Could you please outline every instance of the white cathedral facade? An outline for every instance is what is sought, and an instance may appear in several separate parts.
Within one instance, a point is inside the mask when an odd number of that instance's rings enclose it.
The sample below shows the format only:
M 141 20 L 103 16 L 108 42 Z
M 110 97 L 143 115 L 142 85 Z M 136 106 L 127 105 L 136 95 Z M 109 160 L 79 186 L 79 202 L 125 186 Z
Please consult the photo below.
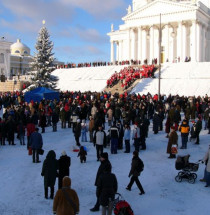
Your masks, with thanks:
M 178 62 L 176 61 L 184 62 L 187 58 L 195 62 L 210 62 L 210 11 L 208 3 L 208 0 L 203 0 L 199 1 L 195 0 L 132 0 L 132 6 L 129 5 L 127 9 L 127 15 L 122 18 L 124 24 L 120 25 L 118 30 L 114 30 L 114 25 L 111 26 L 111 31 L 107 34 L 110 38 L 111 50 L 111 62 L 129 60 L 139 60 L 143 63 L 146 58 L 148 63 L 151 63 L 156 57 L 159 63 L 159 57 L 161 63 L 168 62 Z

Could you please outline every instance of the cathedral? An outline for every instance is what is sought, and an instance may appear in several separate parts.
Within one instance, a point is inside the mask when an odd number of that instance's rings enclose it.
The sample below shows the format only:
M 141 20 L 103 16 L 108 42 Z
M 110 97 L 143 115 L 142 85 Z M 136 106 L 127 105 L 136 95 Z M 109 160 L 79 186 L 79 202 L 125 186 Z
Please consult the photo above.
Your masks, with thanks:
M 148 63 L 152 63 L 155 58 L 160 63 L 169 62 L 183 62 L 187 60 L 194 62 L 210 62 L 210 12 L 208 2 L 208 0 L 203 0 L 199 1 L 195 0 L 133 0 L 131 5 L 129 5 L 126 11 L 127 14 L 121 20 L 125 23 L 121 25 L 115 31 L 113 23 L 111 26 L 111 31 L 107 34 L 110 38 L 111 50 L 111 62 L 129 60 L 137 60 L 143 62 L 147 60 Z

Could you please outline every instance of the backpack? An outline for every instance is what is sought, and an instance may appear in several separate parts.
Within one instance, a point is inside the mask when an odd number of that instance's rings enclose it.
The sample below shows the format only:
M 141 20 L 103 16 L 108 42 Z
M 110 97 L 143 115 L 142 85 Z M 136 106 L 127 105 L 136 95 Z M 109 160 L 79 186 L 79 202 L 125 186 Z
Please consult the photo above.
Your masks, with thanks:
M 143 162 L 139 157 L 138 161 L 138 165 L 136 169 L 138 173 L 139 171 L 139 173 L 142 172 L 144 169 L 144 163 Z
M 116 203 L 114 210 L 114 214 L 117 215 L 134 215 L 133 211 L 130 206 L 128 202 L 124 200 L 120 200 L 120 201 Z

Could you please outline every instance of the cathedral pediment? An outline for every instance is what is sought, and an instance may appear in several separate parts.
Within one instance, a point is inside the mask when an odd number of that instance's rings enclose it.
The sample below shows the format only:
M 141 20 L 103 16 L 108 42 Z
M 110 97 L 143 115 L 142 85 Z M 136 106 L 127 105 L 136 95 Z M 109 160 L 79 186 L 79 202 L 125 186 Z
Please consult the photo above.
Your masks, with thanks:
M 198 8 L 196 5 L 191 4 L 187 4 L 183 2 L 180 2 L 182 3 L 166 0 L 155 0 L 157 1 L 153 1 L 130 13 L 124 17 L 123 16 L 122 20 L 126 21 L 134 19 L 138 19 L 144 17 L 159 15 L 160 13 L 162 14 L 166 14 L 182 12 L 187 11 L 194 10 Z

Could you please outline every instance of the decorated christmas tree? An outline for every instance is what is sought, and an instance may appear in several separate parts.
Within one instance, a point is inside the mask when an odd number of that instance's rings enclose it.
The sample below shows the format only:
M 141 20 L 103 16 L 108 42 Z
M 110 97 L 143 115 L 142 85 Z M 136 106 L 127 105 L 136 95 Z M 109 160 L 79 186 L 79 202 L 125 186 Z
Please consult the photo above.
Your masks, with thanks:
M 33 72 L 31 73 L 32 75 L 32 79 L 31 77 L 33 87 L 45 87 L 53 89 L 55 88 L 57 79 L 49 73 L 54 69 L 53 63 L 54 59 L 54 53 L 52 52 L 53 48 L 53 43 L 54 42 L 50 41 L 50 36 L 48 31 L 44 24 L 46 23 L 43 20 L 43 26 L 40 30 L 35 47 L 37 51 L 34 55 L 34 60 L 32 64 Z

